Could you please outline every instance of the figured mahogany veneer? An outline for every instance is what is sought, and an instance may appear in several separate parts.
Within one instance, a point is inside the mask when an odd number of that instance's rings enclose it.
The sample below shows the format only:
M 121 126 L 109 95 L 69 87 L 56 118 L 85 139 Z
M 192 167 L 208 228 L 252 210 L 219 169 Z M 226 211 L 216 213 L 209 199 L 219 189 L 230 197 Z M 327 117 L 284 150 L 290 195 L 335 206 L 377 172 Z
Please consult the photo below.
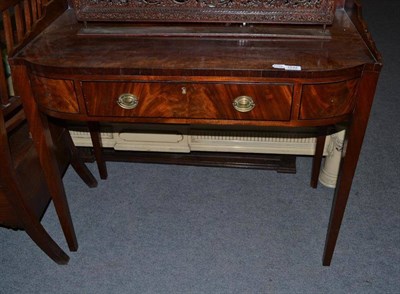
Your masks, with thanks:
M 83 93 L 89 115 L 108 116 L 146 117 L 156 117 L 214 119 L 281 120 L 289 120 L 290 116 L 292 97 L 292 85 L 261 84 L 249 84 L 237 83 L 233 84 L 195 83 L 172 83 L 168 82 L 144 83 L 136 82 L 132 83 L 104 82 L 83 82 Z M 236 110 L 233 106 L 234 99 L 240 96 L 249 96 L 253 99 L 256 106 L 251 111 L 243 113 Z M 130 93 L 138 97 L 138 107 L 129 110 L 121 108 L 116 102 L 118 97 L 124 93 Z
M 187 95 L 181 93 L 183 85 L 178 83 L 167 83 L 163 84 L 159 83 L 100 82 L 82 82 L 83 93 L 87 109 L 88 115 L 99 116 L 115 116 L 138 117 L 163 117 L 182 118 L 186 117 L 187 111 Z M 124 109 L 117 104 L 118 97 L 126 92 L 137 96 L 139 102 L 137 107 L 133 109 Z
M 50 110 L 69 113 L 79 113 L 80 109 L 78 103 L 75 93 L 73 81 L 69 80 L 58 80 L 32 76 L 32 87 L 38 104 Z
M 332 25 L 328 26 L 324 34 L 330 38 L 310 39 L 298 34 L 298 28 L 290 25 L 284 27 L 290 37 L 269 35 L 253 37 L 237 36 L 196 36 L 196 26 L 190 26 L 190 36 L 136 36 L 119 34 L 95 35 L 87 36 L 80 34 L 85 25 L 77 20 L 74 10 L 68 9 L 39 36 L 11 59 L 15 81 L 25 107 L 33 138 L 40 150 L 39 155 L 47 177 L 54 174 L 54 165 L 46 164 L 46 156 L 51 156 L 51 139 L 47 135 L 47 115 L 66 120 L 80 120 L 88 123 L 102 178 L 107 176 L 102 156 L 98 122 L 152 123 L 156 127 L 160 124 L 189 124 L 197 127 L 204 126 L 224 129 L 279 128 L 298 133 L 308 131 L 317 136 L 316 153 L 313 166 L 311 185 L 316 186 L 325 138 L 328 130 L 346 126 L 346 143 L 333 202 L 322 264 L 330 265 L 358 160 L 382 64 L 382 59 L 368 31 L 361 15 L 361 6 L 358 0 L 337 0 L 333 1 L 267 1 L 271 3 L 293 6 L 292 11 L 296 13 L 296 5 L 303 6 L 312 3 L 334 4 L 335 10 Z M 54 198 L 65 199 L 62 181 L 58 179 L 52 187 Z M 100 13 L 99 6 L 108 5 L 108 1 L 79 1 L 74 3 L 94 4 L 96 13 Z M 118 103 L 119 97 L 133 107 L 122 108 Z M 85 17 L 83 11 L 79 10 L 78 17 Z M 107 8 L 104 16 L 114 12 Z M 320 26 L 306 29 L 322 30 Z M 284 65 L 296 66 L 294 71 Z M 216 1 L 221 5 L 232 2 Z M 175 14 L 183 10 L 173 8 Z M 239 104 L 232 105 L 239 96 Z M 64 0 L 52 0 L 56 3 Z
M 232 84 L 193 84 L 188 87 L 188 93 L 190 98 L 188 118 L 211 119 L 248 120 L 284 121 L 290 120 L 293 89 L 293 85 L 289 84 L 275 84 L 236 83 Z M 233 103 L 236 98 L 244 96 L 250 98 L 254 103 L 254 108 L 247 112 L 242 112 L 237 110 L 233 107 Z
M 147 82 L 131 81 L 119 82 L 115 81 L 91 82 L 86 81 L 78 82 L 82 91 L 76 94 L 73 80 L 57 80 L 40 77 L 33 75 L 31 80 L 37 102 L 44 110 L 69 114 L 80 113 L 92 116 L 108 117 L 167 118 L 190 119 L 240 120 L 253 121 L 253 120 L 272 121 L 321 120 L 349 115 L 353 110 L 359 79 L 350 79 L 345 81 L 298 85 L 302 92 L 296 97 L 296 104 L 300 105 L 300 111 L 298 117 L 296 112 L 292 115 L 294 84 L 262 83 L 246 83 L 242 82 L 232 83 L 197 83 L 160 81 L 156 82 Z M 251 98 L 256 106 L 247 112 L 240 112 L 233 107 L 233 103 L 236 97 L 247 96 Z M 123 94 L 135 95 L 138 99 L 138 105 L 133 109 L 125 109 L 118 105 L 117 100 Z M 81 104 L 86 106 L 86 109 L 79 110 L 78 97 L 83 97 Z
M 329 118 L 346 114 L 351 113 L 354 107 L 355 97 L 358 85 L 359 79 L 352 79 L 344 82 L 316 84 L 308 84 L 303 86 L 300 113 L 300 119 L 318 119 Z

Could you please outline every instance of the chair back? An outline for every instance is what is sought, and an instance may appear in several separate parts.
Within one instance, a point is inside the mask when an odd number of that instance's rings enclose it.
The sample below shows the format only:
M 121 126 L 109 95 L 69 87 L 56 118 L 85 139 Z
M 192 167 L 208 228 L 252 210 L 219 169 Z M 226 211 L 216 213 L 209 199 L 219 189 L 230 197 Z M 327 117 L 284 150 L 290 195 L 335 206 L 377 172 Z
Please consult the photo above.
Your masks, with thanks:
M 49 194 L 43 183 L 43 176 L 37 156 L 27 127 L 25 115 L 20 98 L 15 95 L 8 59 L 39 33 L 44 26 L 67 8 L 66 0 L 0 0 L 0 7 L 0 225 L 15 228 L 25 229 L 21 217 L 20 208 L 26 205 L 33 209 L 39 219 L 50 200 Z

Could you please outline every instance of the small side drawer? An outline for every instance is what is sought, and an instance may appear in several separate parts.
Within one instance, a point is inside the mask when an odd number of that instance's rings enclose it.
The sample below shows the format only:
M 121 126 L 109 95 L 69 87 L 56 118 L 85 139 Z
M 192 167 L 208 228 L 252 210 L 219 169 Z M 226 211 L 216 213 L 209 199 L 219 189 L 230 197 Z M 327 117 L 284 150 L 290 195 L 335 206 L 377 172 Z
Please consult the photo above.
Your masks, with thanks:
M 187 97 L 184 86 L 178 83 L 122 82 L 113 82 L 82 82 L 83 93 L 87 109 L 88 114 L 93 116 L 142 117 L 179 118 L 184 118 L 187 114 Z
M 348 114 L 353 111 L 358 82 L 358 79 L 353 79 L 351 80 L 334 83 L 303 85 L 300 113 L 300 119 L 317 119 L 330 118 Z
M 270 84 L 248 83 L 222 83 L 214 84 L 201 83 L 197 84 L 192 84 L 189 89 L 190 102 L 189 113 L 190 118 L 207 119 L 251 120 L 284 121 L 290 120 L 291 116 L 292 97 L 293 87 L 291 84 Z
M 79 106 L 77 98 L 75 93 L 74 84 L 72 80 L 64 80 L 52 79 L 36 76 L 31 76 L 32 87 L 35 98 L 37 102 L 40 106 L 53 111 L 68 113 L 79 113 Z

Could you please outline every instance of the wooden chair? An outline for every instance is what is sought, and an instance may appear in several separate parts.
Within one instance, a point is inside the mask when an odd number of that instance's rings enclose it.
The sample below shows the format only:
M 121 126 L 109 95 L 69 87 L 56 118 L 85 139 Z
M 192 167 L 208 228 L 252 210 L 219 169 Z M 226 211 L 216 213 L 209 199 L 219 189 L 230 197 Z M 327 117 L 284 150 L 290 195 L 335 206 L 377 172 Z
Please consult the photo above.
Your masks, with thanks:
M 6 59 L 0 61 L 0 226 L 25 230 L 32 239 L 51 259 L 60 264 L 66 264 L 69 259 L 68 255 L 63 251 L 49 235 L 41 224 L 40 221 L 52 199 L 70 250 L 75 252 L 78 247 L 75 233 L 67 201 L 65 198 L 56 197 L 50 182 L 46 182 L 42 166 L 49 163 L 40 162 L 37 153 L 41 144 L 31 140 L 22 104 L 18 96 L 14 96 L 14 90 L 10 82 Z M 34 37 L 32 27 L 39 27 L 56 16 L 56 11 L 68 8 L 66 1 L 57 1 L 57 9 L 45 16 L 48 1 L 7 0 L 0 3 L 0 10 L 3 28 L 0 32 L 0 45 L 4 44 L 5 52 L 10 55 L 24 45 L 26 41 Z M 66 128 L 56 123 L 49 122 L 49 133 L 56 154 L 55 158 L 48 158 L 52 163 L 58 165 L 58 170 L 62 174 L 70 164 L 89 187 L 97 187 L 97 182 L 81 159 Z
M 59 264 L 64 264 L 68 262 L 69 258 L 65 252 L 61 249 L 49 235 L 41 224 L 40 220 L 49 203 L 51 198 L 46 185 L 36 151 L 29 137 L 24 118 L 23 110 L 19 109 L 15 114 L 10 112 L 7 108 L 3 108 L 0 112 L 0 220 L 0 225 L 16 229 L 24 229 L 32 239 L 47 255 Z

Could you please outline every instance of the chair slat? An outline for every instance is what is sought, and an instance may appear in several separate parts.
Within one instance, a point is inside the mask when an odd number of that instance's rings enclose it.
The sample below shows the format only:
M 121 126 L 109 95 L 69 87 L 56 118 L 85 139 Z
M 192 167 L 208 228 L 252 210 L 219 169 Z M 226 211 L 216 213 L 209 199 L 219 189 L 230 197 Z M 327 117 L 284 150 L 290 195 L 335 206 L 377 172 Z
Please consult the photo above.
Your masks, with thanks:
M 16 5 L 14 9 L 15 15 L 14 14 L 15 19 L 16 29 L 18 43 L 22 42 L 24 38 L 25 34 L 25 28 L 23 14 L 21 7 L 21 5 L 20 3 Z
M 37 0 L 38 17 L 39 18 L 43 17 L 42 16 L 43 9 L 42 0 Z
M 24 13 L 25 21 L 26 31 L 29 32 L 31 31 L 32 24 L 31 9 L 29 4 L 29 0 L 24 0 L 23 4 L 24 8 Z
M 7 52 L 11 52 L 14 47 L 14 41 L 13 34 L 12 23 L 10 14 L 9 10 L 6 10 L 2 12 L 4 31 L 6 44 L 7 50 Z
M 33 22 L 36 22 L 38 19 L 37 5 L 37 1 L 35 0 L 30 0 L 31 4 L 31 9 Z

